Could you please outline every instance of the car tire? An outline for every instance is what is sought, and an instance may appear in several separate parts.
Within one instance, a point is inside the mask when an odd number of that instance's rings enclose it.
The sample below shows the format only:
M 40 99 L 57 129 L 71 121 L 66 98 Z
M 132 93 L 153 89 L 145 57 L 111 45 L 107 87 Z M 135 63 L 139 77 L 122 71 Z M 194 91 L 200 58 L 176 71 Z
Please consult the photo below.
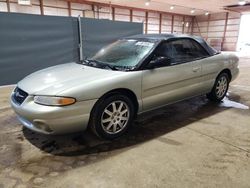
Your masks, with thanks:
M 91 114 L 90 121 L 90 127 L 95 134 L 99 137 L 104 139 L 111 140 L 119 137 L 123 135 L 128 129 L 132 123 L 135 113 L 135 109 L 134 105 L 130 99 L 127 96 L 119 94 L 115 94 L 103 99 L 99 100 L 95 106 Z
M 226 73 L 221 73 L 217 78 L 213 87 L 213 88 L 211 92 L 207 94 L 207 98 L 212 101 L 217 102 L 218 102 L 222 101 L 225 96 L 226 96 L 229 86 L 230 78 L 229 80 L 229 75 Z

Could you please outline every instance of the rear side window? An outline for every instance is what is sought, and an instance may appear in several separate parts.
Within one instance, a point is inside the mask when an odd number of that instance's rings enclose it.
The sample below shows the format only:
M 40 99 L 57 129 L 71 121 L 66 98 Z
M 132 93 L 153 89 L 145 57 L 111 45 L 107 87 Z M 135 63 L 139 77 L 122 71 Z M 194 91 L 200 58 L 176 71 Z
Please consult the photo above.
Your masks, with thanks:
M 169 41 L 162 44 L 159 47 L 156 51 L 156 55 L 158 56 L 162 56 L 167 57 L 171 60 L 171 65 L 183 63 L 197 60 L 208 56 L 208 54 L 203 48 L 200 44 L 195 41 L 191 39 L 176 39 L 178 40 Z

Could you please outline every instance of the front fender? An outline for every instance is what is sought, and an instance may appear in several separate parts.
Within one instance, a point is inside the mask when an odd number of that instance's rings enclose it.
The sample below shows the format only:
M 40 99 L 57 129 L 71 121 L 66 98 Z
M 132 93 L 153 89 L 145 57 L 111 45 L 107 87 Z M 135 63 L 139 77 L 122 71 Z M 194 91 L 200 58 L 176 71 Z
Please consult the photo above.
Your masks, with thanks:
M 142 72 L 140 71 L 135 71 L 133 72 L 121 72 L 121 74 L 117 74 L 112 76 L 108 76 L 101 79 L 94 80 L 87 83 L 82 82 L 84 83 L 79 82 L 79 84 L 72 87 L 68 89 L 62 91 L 57 94 L 57 95 L 62 96 L 70 96 L 75 98 L 79 101 L 83 101 L 87 100 L 98 99 L 106 93 L 112 90 L 122 88 L 128 89 L 132 91 L 136 96 L 138 100 L 141 100 L 141 86 Z

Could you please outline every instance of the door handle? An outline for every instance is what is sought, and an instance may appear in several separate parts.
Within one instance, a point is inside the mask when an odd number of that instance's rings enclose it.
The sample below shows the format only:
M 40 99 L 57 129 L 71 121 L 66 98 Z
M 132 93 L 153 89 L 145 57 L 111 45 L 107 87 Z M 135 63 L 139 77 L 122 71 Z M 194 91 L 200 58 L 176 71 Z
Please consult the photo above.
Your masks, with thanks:
M 193 72 L 198 72 L 200 69 L 200 67 L 194 67 L 193 70 Z

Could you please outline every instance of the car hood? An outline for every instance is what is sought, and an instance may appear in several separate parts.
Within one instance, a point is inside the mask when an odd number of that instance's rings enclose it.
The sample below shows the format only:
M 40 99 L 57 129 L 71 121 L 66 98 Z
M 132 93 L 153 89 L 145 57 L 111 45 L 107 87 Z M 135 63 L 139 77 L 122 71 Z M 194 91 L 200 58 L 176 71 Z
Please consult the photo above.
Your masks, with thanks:
M 90 84 L 91 82 L 95 82 L 101 79 L 110 77 L 111 78 L 118 75 L 123 72 L 109 70 L 86 66 L 81 64 L 73 63 L 68 63 L 66 64 L 58 65 L 35 72 L 26 77 L 18 83 L 18 87 L 31 95 L 56 95 L 61 92 L 74 86 L 79 85 Z

